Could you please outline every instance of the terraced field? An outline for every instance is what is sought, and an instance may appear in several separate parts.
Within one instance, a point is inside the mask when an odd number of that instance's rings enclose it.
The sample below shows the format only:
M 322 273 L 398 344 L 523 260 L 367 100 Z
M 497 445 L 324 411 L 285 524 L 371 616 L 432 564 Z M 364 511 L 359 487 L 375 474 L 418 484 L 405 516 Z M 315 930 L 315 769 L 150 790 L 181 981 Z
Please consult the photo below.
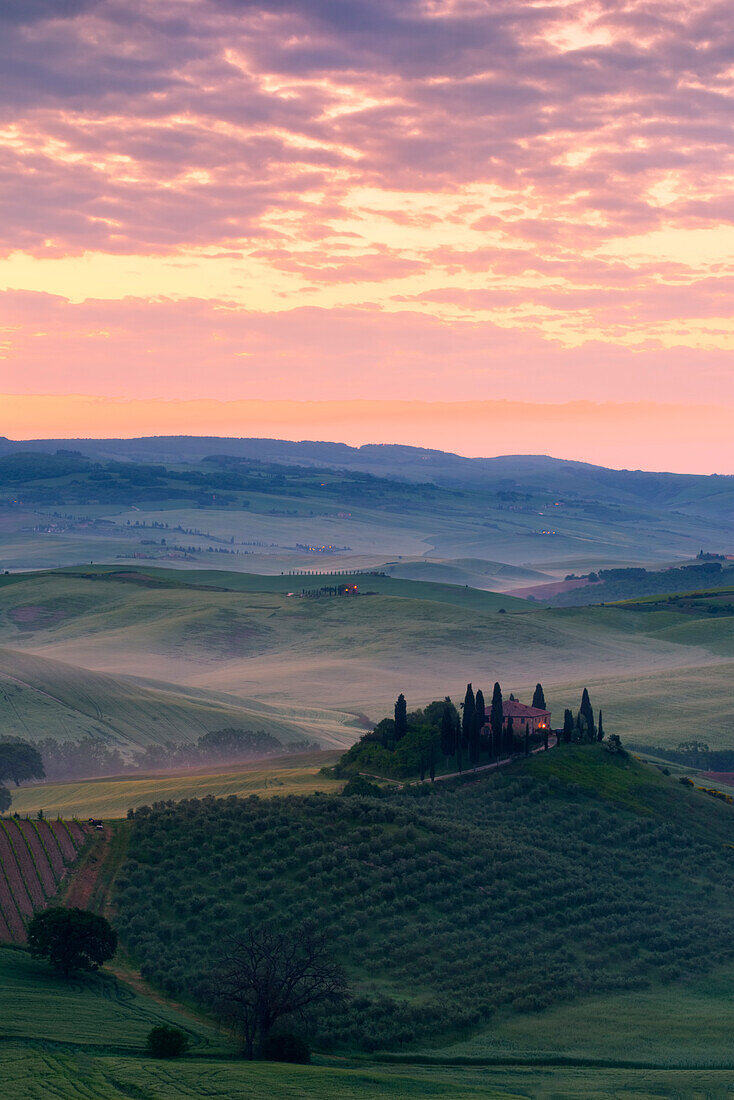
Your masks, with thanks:
M 21 944 L 26 941 L 26 924 L 36 910 L 43 909 L 56 894 L 60 884 L 74 863 L 86 839 L 85 829 L 76 821 L 68 820 L 51 821 L 9 818 L 0 818 L 0 942 Z

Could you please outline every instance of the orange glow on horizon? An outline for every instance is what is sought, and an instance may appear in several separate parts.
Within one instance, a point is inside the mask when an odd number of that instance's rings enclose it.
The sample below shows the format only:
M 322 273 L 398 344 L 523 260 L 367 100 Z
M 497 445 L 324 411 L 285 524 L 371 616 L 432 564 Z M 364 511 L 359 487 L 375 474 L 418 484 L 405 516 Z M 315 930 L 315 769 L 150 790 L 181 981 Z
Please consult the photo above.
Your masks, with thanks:
M 540 454 L 620 468 L 727 474 L 733 468 L 734 450 L 729 429 L 730 413 L 726 407 L 669 405 L 646 402 L 624 404 L 580 402 L 549 404 L 520 402 L 296 401 L 134 401 L 78 395 L 0 395 L 0 433 L 11 439 L 130 438 L 141 436 L 184 435 L 324 440 L 358 446 L 368 443 L 395 443 L 448 451 L 475 458 L 506 454 Z

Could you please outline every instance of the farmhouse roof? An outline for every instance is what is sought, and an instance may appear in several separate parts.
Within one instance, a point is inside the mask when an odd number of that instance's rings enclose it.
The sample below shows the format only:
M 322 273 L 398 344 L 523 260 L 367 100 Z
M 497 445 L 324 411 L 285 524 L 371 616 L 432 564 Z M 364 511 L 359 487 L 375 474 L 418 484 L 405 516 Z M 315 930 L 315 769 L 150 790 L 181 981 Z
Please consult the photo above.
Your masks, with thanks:
M 523 704 L 515 700 L 503 700 L 503 717 L 521 717 L 530 718 L 547 716 L 551 712 Z

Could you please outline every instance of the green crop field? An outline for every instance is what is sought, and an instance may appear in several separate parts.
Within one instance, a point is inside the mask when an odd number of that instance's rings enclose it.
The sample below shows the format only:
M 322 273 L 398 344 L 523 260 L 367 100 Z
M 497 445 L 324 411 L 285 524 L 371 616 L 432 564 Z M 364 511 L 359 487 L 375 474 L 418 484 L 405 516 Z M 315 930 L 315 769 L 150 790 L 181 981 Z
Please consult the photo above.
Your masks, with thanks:
M 41 808 L 46 815 L 78 816 L 84 818 L 91 816 L 112 819 L 126 817 L 127 810 L 165 799 L 203 798 L 208 795 L 217 797 L 257 795 L 261 797 L 294 794 L 309 794 L 315 791 L 339 791 L 343 785 L 341 781 L 325 778 L 318 774 L 321 768 L 339 759 L 336 753 L 322 752 L 284 757 L 244 765 L 192 769 L 184 772 L 43 783 L 25 786 L 13 792 L 13 810 L 25 814 L 34 814 Z

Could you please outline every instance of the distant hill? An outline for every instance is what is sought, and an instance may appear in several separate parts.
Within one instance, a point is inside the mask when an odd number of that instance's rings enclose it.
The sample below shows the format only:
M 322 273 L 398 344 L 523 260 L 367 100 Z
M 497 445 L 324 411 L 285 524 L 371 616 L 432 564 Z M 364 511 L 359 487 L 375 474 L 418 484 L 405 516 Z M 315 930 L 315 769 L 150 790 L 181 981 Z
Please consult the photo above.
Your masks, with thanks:
M 734 493 L 734 476 L 680 474 L 609 469 L 582 462 L 558 459 L 543 455 L 517 455 L 470 459 L 453 453 L 396 444 L 366 444 L 358 448 L 335 442 L 196 436 L 155 436 L 132 439 L 70 439 L 14 441 L 0 436 L 0 455 L 23 451 L 75 451 L 94 459 L 168 463 L 197 462 L 211 455 L 226 455 L 269 462 L 360 470 L 382 476 L 429 482 L 452 488 L 504 486 L 511 491 L 516 484 L 529 488 L 577 493 L 603 492 L 609 500 L 651 502 L 683 505 L 695 501 L 700 502 Z

